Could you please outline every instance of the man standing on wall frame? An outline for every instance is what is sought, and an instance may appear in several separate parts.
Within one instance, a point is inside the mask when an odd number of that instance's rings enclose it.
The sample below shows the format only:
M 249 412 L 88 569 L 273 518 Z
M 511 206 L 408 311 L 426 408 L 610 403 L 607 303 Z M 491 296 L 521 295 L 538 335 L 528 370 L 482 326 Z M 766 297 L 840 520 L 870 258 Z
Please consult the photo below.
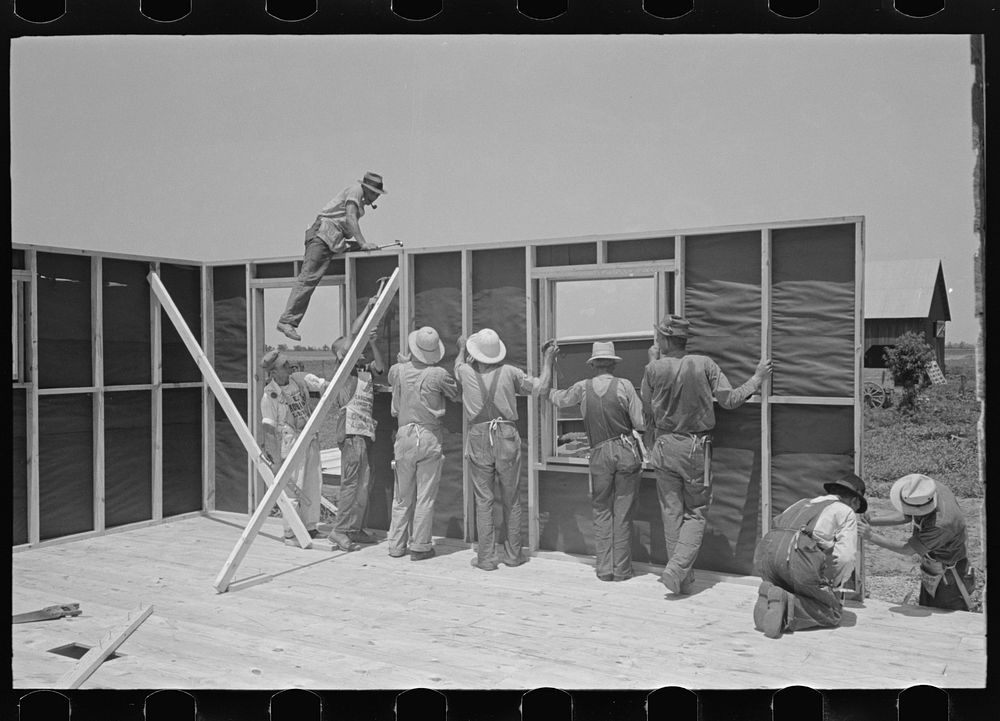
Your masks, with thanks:
M 655 425 L 655 441 L 650 452 L 650 461 L 655 470 L 667 553 L 667 562 L 660 580 L 673 594 L 688 594 L 694 579 L 693 565 L 700 549 L 706 523 L 705 515 L 711 500 L 711 433 L 715 425 L 714 402 L 727 409 L 739 407 L 757 391 L 771 372 L 771 359 L 761 359 L 751 379 L 734 389 L 716 362 L 706 356 L 688 353 L 686 348 L 690 330 L 690 323 L 681 316 L 668 315 L 655 326 L 655 341 L 649 352 L 649 361 L 643 376 L 641 390 L 644 411 Z

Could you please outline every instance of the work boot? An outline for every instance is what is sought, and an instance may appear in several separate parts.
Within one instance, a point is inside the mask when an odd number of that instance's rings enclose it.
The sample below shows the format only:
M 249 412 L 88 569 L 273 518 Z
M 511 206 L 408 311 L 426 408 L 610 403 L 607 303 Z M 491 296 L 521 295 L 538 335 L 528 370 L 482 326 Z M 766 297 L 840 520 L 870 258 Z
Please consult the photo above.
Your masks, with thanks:
M 634 572 L 630 570 L 626 574 L 620 575 L 614 575 L 613 580 L 617 582 L 627 581 L 634 577 Z
M 407 555 L 407 551 L 404 547 L 403 549 L 394 550 L 390 550 L 388 553 L 389 556 L 393 558 L 399 558 L 403 557 Z
M 494 561 L 488 560 L 480 562 L 478 558 L 473 558 L 471 561 L 471 566 L 486 571 L 494 571 L 498 569 L 498 564 Z
M 785 629 L 785 618 L 787 613 L 789 601 L 789 594 L 783 589 L 772 585 L 767 594 L 767 608 L 762 619 L 762 630 L 767 638 L 779 638 Z
M 276 327 L 278 330 L 291 340 L 300 341 L 301 337 L 294 326 L 286 323 L 279 322 Z
M 294 535 L 284 535 L 283 540 L 284 544 L 290 546 L 295 547 L 299 547 L 298 541 Z
M 660 581 L 668 590 L 677 595 L 689 595 L 694 581 L 694 576 L 693 572 L 689 572 L 683 580 L 679 580 L 674 570 L 668 566 L 664 570 L 661 575 Z
M 410 561 L 416 561 L 425 560 L 434 557 L 436 554 L 435 548 L 430 549 L 425 551 L 410 551 Z
M 315 539 L 321 536 L 321 533 L 316 529 L 310 529 L 309 528 L 308 533 L 311 539 Z
M 611 582 L 615 580 L 613 574 L 600 574 L 600 573 L 596 575 L 598 579 L 605 582 Z
M 351 532 L 347 536 L 354 542 L 360 544 L 374 544 L 378 543 L 378 539 L 363 530 Z
M 754 607 L 753 612 L 754 626 L 756 630 L 763 630 L 763 619 L 767 609 L 768 603 L 768 593 L 773 585 L 769 582 L 763 580 L 758 590 L 758 598 Z
M 505 555 L 499 562 L 510 567 L 516 567 L 521 565 L 525 563 L 524 557 L 519 554 L 517 556 L 513 557 Z
M 328 537 L 331 544 L 331 550 L 341 550 L 347 552 L 359 550 L 359 546 L 350 540 L 346 535 L 335 532 L 331 532 Z

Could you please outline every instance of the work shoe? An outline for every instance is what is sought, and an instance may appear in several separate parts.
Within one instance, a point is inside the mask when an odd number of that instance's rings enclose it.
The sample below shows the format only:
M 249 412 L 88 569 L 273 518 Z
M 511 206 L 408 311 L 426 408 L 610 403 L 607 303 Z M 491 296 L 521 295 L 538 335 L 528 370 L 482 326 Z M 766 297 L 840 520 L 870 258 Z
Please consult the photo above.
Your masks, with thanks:
M 279 322 L 276 327 L 283 334 L 290 339 L 297 341 L 301 341 L 301 337 L 294 326 L 286 323 L 281 323 Z
M 475 568 L 478 568 L 485 571 L 494 571 L 498 569 L 498 564 L 494 561 L 489 560 L 480 562 L 479 558 L 473 558 L 470 565 Z
M 616 575 L 613 577 L 613 581 L 620 582 L 629 580 L 634 577 L 634 573 L 630 571 L 626 574 L 620 575 Z
M 309 529 L 308 532 L 310 538 L 313 539 L 319 538 L 322 534 L 316 529 Z
M 611 582 L 615 580 L 613 574 L 597 574 L 597 578 L 602 581 Z
M 354 542 L 360 544 L 374 544 L 378 543 L 378 539 L 363 530 L 348 533 L 348 537 Z
M 753 614 L 754 626 L 756 630 L 763 630 L 763 619 L 767 609 L 768 603 L 768 592 L 774 586 L 769 582 L 763 580 L 758 590 L 758 598 L 753 610 Z
M 526 561 L 523 556 L 518 555 L 517 557 L 504 556 L 499 562 L 510 567 L 516 567 L 524 564 Z
M 410 557 L 411 561 L 416 561 L 425 560 L 434 557 L 436 554 L 435 548 L 430 549 L 425 551 L 410 551 Z
M 785 628 L 785 621 L 789 600 L 789 594 L 783 589 L 772 585 L 767 594 L 767 607 L 761 622 L 763 633 L 769 638 L 780 638 Z
M 668 590 L 677 595 L 689 595 L 694 581 L 694 576 L 693 572 L 688 574 L 683 580 L 679 580 L 672 569 L 668 568 L 664 569 L 661 575 L 660 581 Z
M 284 535 L 283 540 L 284 544 L 290 546 L 295 547 L 299 547 L 298 541 L 294 535 Z
M 359 550 L 359 546 L 351 541 L 346 535 L 331 532 L 327 539 L 331 542 L 332 550 L 341 550 L 347 552 Z
M 407 555 L 407 551 L 404 547 L 403 549 L 394 550 L 390 550 L 388 553 L 389 556 L 393 558 L 399 558 L 403 557 Z

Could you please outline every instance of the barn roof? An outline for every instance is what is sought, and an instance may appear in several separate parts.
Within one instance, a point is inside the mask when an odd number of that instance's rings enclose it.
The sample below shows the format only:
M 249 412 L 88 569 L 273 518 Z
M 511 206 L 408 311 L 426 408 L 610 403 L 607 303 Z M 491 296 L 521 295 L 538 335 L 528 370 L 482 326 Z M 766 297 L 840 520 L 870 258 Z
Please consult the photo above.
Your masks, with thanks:
M 936 293 L 940 293 L 945 319 L 951 319 L 941 260 L 936 258 L 915 259 L 875 261 L 865 261 L 864 316 L 868 319 L 907 318 L 925 318 L 929 317 Z

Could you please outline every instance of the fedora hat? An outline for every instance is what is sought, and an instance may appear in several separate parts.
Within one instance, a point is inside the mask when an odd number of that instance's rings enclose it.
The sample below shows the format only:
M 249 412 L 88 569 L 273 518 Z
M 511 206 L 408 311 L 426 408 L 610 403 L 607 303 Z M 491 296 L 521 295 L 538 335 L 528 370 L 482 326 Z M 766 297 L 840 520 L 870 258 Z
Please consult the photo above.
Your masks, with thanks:
M 499 363 L 506 357 L 506 347 L 495 331 L 489 328 L 485 328 L 469 337 L 466 343 L 467 350 L 474 359 L 484 363 Z
M 381 175 L 369 171 L 365 173 L 364 178 L 359 181 L 363 186 L 380 195 L 388 193 L 383 187 L 383 179 Z
M 594 342 L 592 346 L 592 354 L 586 363 L 590 363 L 595 360 L 602 359 L 617 361 L 621 361 L 623 359 L 615 354 L 614 342 Z
M 677 315 L 670 315 L 661 319 L 654 329 L 665 336 L 669 336 L 685 338 L 689 336 L 690 323 L 682 317 Z
M 937 485 L 933 479 L 922 474 L 909 474 L 897 480 L 891 488 L 889 496 L 891 504 L 904 515 L 917 516 L 927 515 L 936 509 Z
M 264 370 L 270 371 L 285 365 L 290 365 L 290 361 L 284 354 L 277 350 L 271 350 L 262 357 L 261 366 Z
M 849 473 L 832 482 L 825 483 L 823 487 L 829 493 L 835 494 L 845 490 L 860 499 L 860 505 L 857 513 L 862 513 L 866 512 L 868 505 L 865 498 L 866 488 L 864 481 L 859 477 L 853 473 Z
M 411 332 L 408 336 L 408 345 L 411 352 L 419 361 L 429 365 L 437 363 L 444 355 L 445 349 L 437 331 L 428 325 Z

